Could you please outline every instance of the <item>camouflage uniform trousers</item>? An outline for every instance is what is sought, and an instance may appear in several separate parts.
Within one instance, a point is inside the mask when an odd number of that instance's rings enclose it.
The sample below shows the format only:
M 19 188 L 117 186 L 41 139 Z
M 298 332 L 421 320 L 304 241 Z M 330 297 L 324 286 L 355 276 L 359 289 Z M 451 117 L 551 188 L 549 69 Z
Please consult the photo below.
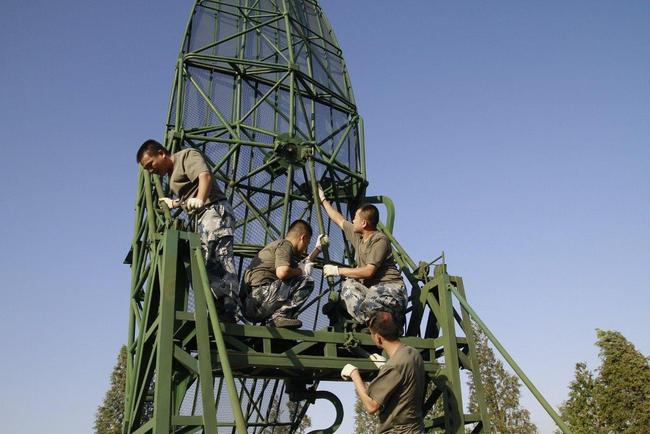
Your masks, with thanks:
M 234 318 L 238 311 L 239 291 L 239 285 L 233 257 L 233 246 L 234 222 L 233 211 L 228 201 L 221 200 L 206 208 L 198 220 L 197 231 L 200 236 L 207 274 L 212 292 L 217 300 L 217 307 L 218 313 Z
M 272 321 L 280 317 L 289 318 L 295 318 L 300 308 L 304 305 L 314 288 L 314 283 L 312 277 L 302 275 L 291 278 L 284 281 L 280 280 L 276 280 L 269 284 L 262 285 L 251 288 L 245 302 L 244 311 L 245 317 L 251 321 L 258 322 Z
M 383 310 L 391 312 L 398 323 L 403 326 L 405 323 L 405 313 L 407 301 L 407 296 L 405 286 L 401 283 L 379 283 L 368 288 L 355 279 L 349 278 L 342 283 L 341 297 L 346 306 L 348 312 L 354 320 L 364 324 L 373 312 Z

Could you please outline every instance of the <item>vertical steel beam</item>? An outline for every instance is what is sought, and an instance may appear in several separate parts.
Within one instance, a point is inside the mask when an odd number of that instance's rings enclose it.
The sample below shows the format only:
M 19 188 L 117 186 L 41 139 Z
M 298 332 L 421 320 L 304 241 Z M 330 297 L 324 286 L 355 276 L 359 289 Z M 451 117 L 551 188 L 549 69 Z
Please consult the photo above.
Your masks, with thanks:
M 471 317 L 466 308 L 461 305 L 461 311 L 462 319 L 461 326 L 466 336 L 468 347 L 474 386 L 476 391 L 476 395 L 482 427 L 481 433 L 488 434 L 491 432 L 485 397 L 484 389 L 480 373 L 480 368 L 476 351 L 476 347 L 472 325 L 471 321 Z M 454 276 L 451 283 L 457 288 L 460 294 L 465 298 L 465 292 L 462 278 Z
M 196 328 L 197 347 L 199 364 L 199 384 L 201 391 L 203 425 L 205 434 L 217 434 L 217 418 L 215 409 L 214 386 L 214 379 L 212 373 L 211 350 L 210 346 L 208 316 L 208 308 L 206 302 L 202 279 L 199 271 L 203 263 L 202 256 L 199 263 L 196 254 L 190 255 L 191 265 L 192 288 L 194 296 L 194 313 Z M 190 237 L 190 251 L 193 252 L 201 249 L 200 242 L 196 237 Z
M 164 234 L 162 239 L 163 247 L 159 273 L 161 274 L 160 283 L 161 296 L 160 298 L 158 331 L 156 339 L 156 372 L 154 396 L 156 404 L 153 417 L 155 434 L 167 434 L 171 431 L 172 393 L 173 332 L 174 326 L 177 269 L 178 261 L 178 252 L 179 232 L 174 230 L 169 230 Z
M 463 410 L 458 347 L 453 310 L 452 298 L 447 288 L 451 285 L 448 274 L 443 271 L 433 277 L 437 283 L 440 311 L 441 315 L 438 319 L 441 329 L 441 336 L 443 343 L 444 366 L 443 373 L 446 387 L 443 396 L 445 411 L 445 429 L 447 434 L 464 434 L 464 417 Z M 433 294 L 429 294 L 429 303 L 434 304 Z
M 227 355 L 227 350 L 219 322 L 216 307 L 213 299 L 205 266 L 198 266 L 199 275 L 202 282 L 205 298 L 214 335 L 219 359 L 223 373 L 224 380 L 226 384 L 235 421 L 238 433 L 246 433 L 246 425 L 234 382 L 234 378 Z M 194 256 L 193 260 L 203 265 L 203 256 L 200 248 L 193 247 L 191 254 Z M 189 234 L 191 246 L 200 246 L 200 242 L 197 234 Z

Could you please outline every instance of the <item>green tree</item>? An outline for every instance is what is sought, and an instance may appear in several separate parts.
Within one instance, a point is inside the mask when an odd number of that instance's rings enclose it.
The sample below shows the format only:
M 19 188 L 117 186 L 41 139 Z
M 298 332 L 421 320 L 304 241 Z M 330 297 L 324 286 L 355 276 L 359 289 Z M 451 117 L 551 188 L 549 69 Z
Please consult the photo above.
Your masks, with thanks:
M 306 413 L 301 420 L 296 430 L 291 432 L 291 426 L 272 426 L 264 428 L 261 432 L 261 434 L 288 434 L 292 433 L 299 434 L 305 434 L 307 429 L 311 427 L 311 419 Z M 273 398 L 271 409 L 267 418 L 269 422 L 276 423 L 289 422 L 288 420 L 284 420 L 283 416 L 285 412 L 283 408 L 280 408 L 280 402 L 277 398 Z M 287 401 L 287 408 L 289 411 L 289 417 L 292 422 L 297 414 L 301 411 L 303 406 L 301 404 L 306 405 L 306 403 L 301 401 L 299 402 Z
M 298 429 L 294 432 L 297 434 L 306 434 L 307 429 L 311 427 L 311 419 L 306 413 L 299 422 Z M 287 404 L 290 414 L 291 419 L 293 420 L 298 412 L 302 410 L 302 406 L 299 402 L 289 401 Z M 302 405 L 307 405 L 304 401 Z
M 599 411 L 597 410 L 594 395 L 594 391 L 596 383 L 592 373 L 587 368 L 586 363 L 577 363 L 575 370 L 575 379 L 569 384 L 569 399 L 560 406 L 560 414 L 574 434 L 605 434 L 599 416 Z
M 601 364 L 597 371 L 596 377 L 589 371 L 584 363 L 577 363 L 575 377 L 569 386 L 569 397 L 561 407 L 561 414 L 575 434 L 646 434 L 650 425 L 650 365 L 647 357 L 642 354 L 622 335 L 616 331 L 597 330 L 597 343 Z
M 647 433 L 650 426 L 650 366 L 647 358 L 643 355 L 622 335 L 618 332 L 597 330 L 597 344 L 600 348 L 599 355 L 601 362 L 596 380 L 594 397 L 603 423 L 609 431 L 624 434 L 636 434 Z
M 126 379 L 126 361 L 127 353 L 126 346 L 122 346 L 119 353 L 116 364 L 111 375 L 111 384 L 109 389 L 106 394 L 102 403 L 97 410 L 94 428 L 96 434 L 121 434 L 124 412 L 124 402 Z
M 531 422 L 529 411 L 520 406 L 520 383 L 518 378 L 506 370 L 502 362 L 496 358 L 494 353 L 489 345 L 487 336 L 477 327 L 473 324 L 473 331 L 475 338 L 479 372 L 483 387 L 492 432 L 506 434 L 534 434 L 538 433 L 536 425 Z M 468 385 L 470 390 L 469 411 L 478 414 L 478 398 L 473 376 L 469 377 Z
M 354 423 L 354 434 L 367 434 L 376 432 L 376 430 L 378 423 L 378 418 L 376 414 L 370 415 L 365 409 L 362 402 L 356 393 L 356 400 L 354 410 L 355 414 Z

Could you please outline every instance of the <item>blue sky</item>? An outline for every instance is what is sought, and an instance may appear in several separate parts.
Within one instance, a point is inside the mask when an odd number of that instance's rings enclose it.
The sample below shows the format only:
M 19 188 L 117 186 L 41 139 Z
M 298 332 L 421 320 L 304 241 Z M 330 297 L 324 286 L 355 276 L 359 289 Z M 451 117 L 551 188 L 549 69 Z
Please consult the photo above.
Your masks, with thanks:
M 388 194 L 398 207 L 395 234 L 414 259 L 433 259 L 444 249 L 451 273 L 463 276 L 470 302 L 553 405 L 563 401 L 577 361 L 596 367 L 595 328 L 619 330 L 644 353 L 649 355 L 650 264 L 650 6 L 646 1 L 405 2 L 328 0 L 322 2 L 345 55 L 360 112 L 364 118 L 370 194 Z M 136 170 L 133 153 L 144 138 L 162 136 L 174 64 L 191 1 L 44 2 L 7 0 L 0 18 L 0 113 L 4 161 L 0 182 L 8 189 L 0 199 L 2 214 L 0 264 L 4 302 L 0 322 L 6 332 L 0 365 L 0 416 L 7 432 L 89 433 L 118 350 L 126 338 L 129 271 L 121 262 L 129 248 L 132 231 Z M 526 395 L 523 400 L 543 433 L 552 433 L 552 424 Z M 338 390 L 352 393 L 351 383 Z

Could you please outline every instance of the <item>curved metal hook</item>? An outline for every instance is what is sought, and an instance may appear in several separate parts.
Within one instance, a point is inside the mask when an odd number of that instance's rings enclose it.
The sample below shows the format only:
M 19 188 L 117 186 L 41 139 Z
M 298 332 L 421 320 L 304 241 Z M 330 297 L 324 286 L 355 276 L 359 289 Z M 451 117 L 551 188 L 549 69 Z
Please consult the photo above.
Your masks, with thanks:
M 340 426 L 343 420 L 343 416 L 344 412 L 343 407 L 341 402 L 337 396 L 331 392 L 327 391 L 315 391 L 310 393 L 310 394 L 314 401 L 318 399 L 323 399 L 327 400 L 332 403 L 335 408 L 336 412 L 336 417 L 332 425 L 326 429 L 310 431 L 306 434 L 333 434 Z

